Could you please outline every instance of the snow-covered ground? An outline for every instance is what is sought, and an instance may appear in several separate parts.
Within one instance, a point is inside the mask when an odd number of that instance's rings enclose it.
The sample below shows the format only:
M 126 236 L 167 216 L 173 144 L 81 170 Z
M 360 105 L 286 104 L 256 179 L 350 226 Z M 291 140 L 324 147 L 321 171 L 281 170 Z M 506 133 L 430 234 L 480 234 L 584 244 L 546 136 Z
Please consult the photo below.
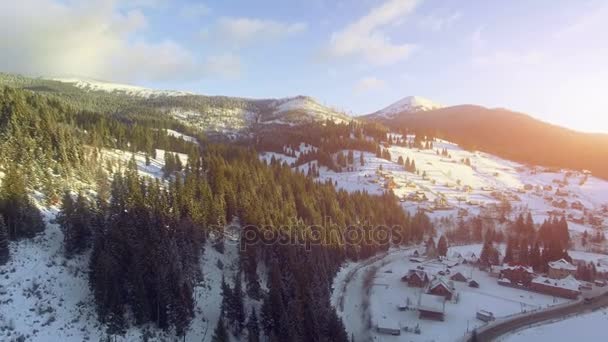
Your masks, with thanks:
M 409 286 L 400 279 L 410 270 L 422 265 L 429 274 L 439 276 L 438 271 L 446 271 L 446 266 L 436 261 L 417 263 L 409 260 L 413 247 L 401 250 L 392 250 L 388 253 L 364 262 L 345 264 L 334 280 L 332 303 L 342 318 L 348 333 L 364 339 L 369 338 L 375 341 L 453 341 L 463 336 L 468 331 L 486 324 L 476 318 L 476 311 L 485 310 L 492 312 L 497 319 L 526 312 L 538 310 L 554 305 L 568 302 L 568 300 L 551 296 L 498 285 L 497 279 L 474 267 L 463 264 L 450 268 L 450 274 L 460 272 L 468 278 L 473 279 L 479 283 L 479 288 L 471 288 L 465 283 L 453 281 L 459 299 L 446 302 L 445 309 L 445 322 L 420 319 L 418 313 L 415 309 L 422 289 Z M 420 330 L 420 334 L 402 331 L 401 337 L 377 333 L 374 328 L 377 322 L 382 320 L 391 320 L 403 329 L 407 327 L 413 330 L 417 326 Z M 480 245 L 450 247 L 449 254 L 457 251 L 461 253 L 472 252 L 479 253 Z M 400 311 L 397 306 L 409 302 L 412 310 Z M 366 277 L 372 276 L 369 292 L 364 286 Z
M 146 161 L 145 154 L 141 153 L 134 153 L 116 149 L 111 150 L 109 149 L 104 149 L 102 153 L 102 157 L 115 162 L 119 164 L 119 166 L 124 168 L 134 155 L 138 168 L 139 174 L 154 178 L 163 179 L 164 156 L 167 151 L 156 149 L 156 158 L 150 157 L 150 165 L 146 165 Z M 187 164 L 188 158 L 186 154 L 168 151 L 177 155 L 184 166 Z
M 389 149 L 392 161 L 379 158 L 372 153 L 364 152 L 365 165 L 361 166 L 359 162 L 360 151 L 354 151 L 355 160 L 352 171 L 335 172 L 321 166 L 319 181 L 333 180 L 338 187 L 349 191 L 364 190 L 370 193 L 381 194 L 388 184 L 396 195 L 403 199 L 403 206 L 413 211 L 423 207 L 432 217 L 479 214 L 483 209 L 508 201 L 517 211 L 530 210 L 537 225 L 553 214 L 562 213 L 568 216 L 571 231 L 574 235 L 581 234 L 586 230 L 590 234 L 594 232 L 588 215 L 604 219 L 608 224 L 608 182 L 580 172 L 564 170 L 558 171 L 551 171 L 538 167 L 524 165 L 496 157 L 486 153 L 466 151 L 454 144 L 444 141 L 436 141 L 432 149 L 423 150 L 392 145 Z M 398 158 L 414 160 L 418 173 L 407 172 L 403 166 L 397 163 Z M 272 155 L 291 164 L 296 160 L 292 157 L 279 153 L 270 154 L 266 153 L 260 156 L 265 159 Z M 566 208 L 556 208 L 555 203 L 564 200 Z M 310 164 L 299 165 L 300 170 L 306 172 Z M 445 156 L 436 152 L 446 149 L 449 155 Z
M 442 108 L 443 106 L 436 103 L 428 99 L 422 97 L 416 96 L 408 96 L 394 103 L 383 109 L 372 114 L 371 117 L 379 117 L 389 119 L 393 118 L 397 115 L 401 113 L 407 112 L 411 113 L 412 112 L 427 111 Z
M 167 90 L 159 90 L 124 84 L 119 84 L 95 80 L 76 78 L 55 78 L 54 80 L 72 84 L 78 88 L 90 91 L 102 91 L 110 93 L 121 93 L 126 95 L 147 98 L 162 96 L 177 96 L 192 95 L 191 92 Z
M 543 324 L 516 332 L 507 336 L 501 340 L 507 342 L 522 342 L 545 341 L 559 342 L 580 341 L 606 341 L 606 333 L 605 328 L 608 323 L 608 309 L 595 311 L 595 312 L 574 317 L 548 324 Z
M 7 264 L 0 267 L 0 341 L 16 341 L 23 335 L 23 341 L 59 341 L 72 342 L 105 340 L 107 329 L 98 322 L 93 298 L 88 281 L 88 264 L 90 253 L 66 260 L 63 251 L 63 234 L 58 225 L 52 223 L 58 209 L 41 207 L 47 224 L 46 230 L 33 239 L 24 239 L 10 244 L 11 258 Z M 221 280 L 223 274 L 230 285 L 238 266 L 238 243 L 226 243 L 225 254 L 219 254 L 209 243 L 205 247 L 205 251 L 201 258 L 201 269 L 204 279 L 194 288 L 195 308 L 195 315 L 185 337 L 185 341 L 210 341 L 219 316 L 221 304 Z M 164 332 L 150 325 L 143 326 L 131 326 L 123 336 L 115 336 L 113 341 L 137 341 L 144 340 L 144 335 L 150 337 L 149 341 L 168 341 L 175 340 L 172 331 Z M 250 300 L 246 300 L 247 310 L 253 305 L 259 307 L 260 303 Z

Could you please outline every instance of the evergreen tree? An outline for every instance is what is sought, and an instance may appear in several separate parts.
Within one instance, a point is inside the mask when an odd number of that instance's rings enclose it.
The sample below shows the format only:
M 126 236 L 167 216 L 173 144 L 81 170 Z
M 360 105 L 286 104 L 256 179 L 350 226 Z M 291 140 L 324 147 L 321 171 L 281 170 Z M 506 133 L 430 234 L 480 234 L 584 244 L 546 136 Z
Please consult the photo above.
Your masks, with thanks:
M 10 257 L 10 253 L 8 237 L 8 233 L 6 225 L 5 225 L 3 217 L 0 214 L 0 265 L 3 265 L 7 263 Z
M 447 240 L 444 235 L 442 235 L 439 240 L 437 246 L 437 251 L 440 256 L 444 256 L 444 258 L 447 254 L 448 248 Z
M 29 198 L 24 177 L 22 170 L 18 169 L 15 165 L 11 164 L 7 170 L 0 189 L 0 214 L 3 215 L 10 239 L 15 239 L 24 237 L 29 238 L 33 237 L 38 233 L 43 231 L 45 227 L 40 211 L 34 205 Z
M 252 308 L 246 327 L 247 327 L 248 335 L 247 333 L 248 342 L 259 342 L 260 340 L 260 330 L 259 326 L 258 319 L 255 308 Z
M 212 337 L 212 342 L 229 342 L 230 340 L 224 324 L 224 320 L 222 316 L 220 315 Z

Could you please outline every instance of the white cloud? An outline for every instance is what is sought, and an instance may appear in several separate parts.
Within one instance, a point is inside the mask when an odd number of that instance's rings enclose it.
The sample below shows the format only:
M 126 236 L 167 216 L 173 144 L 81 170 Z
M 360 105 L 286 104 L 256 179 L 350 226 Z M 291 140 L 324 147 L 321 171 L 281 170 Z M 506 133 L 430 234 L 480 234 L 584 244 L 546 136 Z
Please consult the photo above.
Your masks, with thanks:
M 216 28 L 210 32 L 205 32 L 205 35 L 217 42 L 223 44 L 231 45 L 238 48 L 257 43 L 278 40 L 288 36 L 304 32 L 307 28 L 307 24 L 302 22 L 294 23 L 286 23 L 270 20 L 251 18 L 220 17 L 218 20 Z
M 148 24 L 145 15 L 134 6 L 132 2 L 113 0 L 95 0 L 86 2 L 53 0 L 22 0 L 18 1 L 0 1 L 0 64 L 5 71 L 16 72 L 33 75 L 59 76 L 68 75 L 82 76 L 115 81 L 157 81 L 183 79 L 195 79 L 211 74 L 213 69 L 205 64 L 191 51 L 171 40 L 151 42 L 141 38 Z M 157 6 L 162 4 L 162 0 L 136 0 L 143 6 Z
M 382 29 L 400 22 L 404 17 L 413 12 L 416 7 L 422 0 L 387 0 L 381 5 L 372 9 L 369 13 L 339 31 L 332 33 L 329 45 L 324 53 L 331 58 L 339 58 L 350 57 L 359 58 L 373 65 L 388 65 L 406 59 L 416 47 L 412 44 L 392 42 L 388 34 Z
M 382 80 L 375 77 L 366 77 L 357 81 L 354 87 L 354 91 L 359 94 L 382 89 L 386 87 L 386 81 Z
M 418 23 L 421 28 L 437 32 L 442 31 L 450 27 L 458 20 L 463 16 L 460 12 L 456 11 L 448 14 L 441 15 L 437 14 L 433 14 L 421 17 Z

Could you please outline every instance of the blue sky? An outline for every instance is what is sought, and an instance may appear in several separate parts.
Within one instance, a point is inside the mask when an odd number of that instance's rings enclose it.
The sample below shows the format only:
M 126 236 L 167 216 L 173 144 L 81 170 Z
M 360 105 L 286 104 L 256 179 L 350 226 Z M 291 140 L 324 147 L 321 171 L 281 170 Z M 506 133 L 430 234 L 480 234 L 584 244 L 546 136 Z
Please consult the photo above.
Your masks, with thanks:
M 208 1 L 180 0 L 25 0 L 0 4 L 0 44 L 5 52 L 0 57 L 2 70 L 29 74 L 61 76 L 68 74 L 154 87 L 196 91 L 200 93 L 255 97 L 282 97 L 303 94 L 312 96 L 324 103 L 354 114 L 369 113 L 409 95 L 419 95 L 445 105 L 472 103 L 492 107 L 503 107 L 528 113 L 543 120 L 585 131 L 608 132 L 608 66 L 608 2 L 599 0 L 471 1 L 411 0 L 314 0 Z

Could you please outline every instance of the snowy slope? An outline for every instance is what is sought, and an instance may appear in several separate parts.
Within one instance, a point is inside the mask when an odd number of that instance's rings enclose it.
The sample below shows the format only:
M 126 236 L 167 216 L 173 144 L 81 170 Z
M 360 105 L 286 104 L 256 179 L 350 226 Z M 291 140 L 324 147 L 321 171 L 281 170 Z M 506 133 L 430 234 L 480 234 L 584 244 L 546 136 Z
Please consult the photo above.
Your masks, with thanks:
M 409 96 L 400 100 L 381 110 L 374 113 L 369 116 L 371 118 L 378 118 L 391 119 L 399 114 L 404 113 L 409 113 L 432 110 L 444 107 L 428 99 L 422 97 L 416 96 Z
M 434 144 L 434 150 L 424 150 L 393 145 L 389 147 L 392 161 L 376 157 L 375 154 L 364 152 L 365 165 L 361 166 L 358 160 L 361 151 L 354 151 L 355 161 L 353 171 L 335 172 L 321 166 L 319 181 L 324 182 L 330 180 L 336 183 L 337 187 L 349 191 L 364 190 L 373 194 L 380 194 L 385 190 L 384 185 L 391 179 L 394 183 L 393 192 L 403 200 L 402 206 L 413 213 L 419 208 L 423 208 L 433 217 L 439 217 L 463 215 L 473 215 L 489 210 L 503 200 L 508 200 L 516 213 L 528 209 L 532 214 L 536 223 L 540 223 L 552 213 L 563 213 L 568 217 L 571 234 L 578 235 L 585 231 L 594 232 L 594 228 L 588 218 L 591 215 L 604 219 L 604 228 L 608 222 L 608 213 L 605 209 L 608 205 L 608 181 L 578 172 L 566 170 L 548 170 L 537 167 L 524 165 L 497 157 L 486 153 L 467 151 L 450 142 L 437 140 Z M 419 173 L 406 172 L 404 167 L 396 162 L 400 158 L 414 160 Z M 275 153 L 261 155 L 267 161 L 273 156 L 290 164 L 296 160 L 284 154 Z M 564 208 L 557 208 L 554 202 L 563 200 L 568 205 Z M 424 195 L 425 200 L 415 201 L 410 198 L 416 195 Z M 445 156 L 437 153 L 437 149 L 446 149 L 449 155 Z M 306 173 L 310 163 L 299 166 L 300 170 Z M 576 202 L 581 204 L 583 209 L 572 207 Z M 470 166 L 462 161 L 469 159 Z
M 125 95 L 146 98 L 165 96 L 176 96 L 193 95 L 189 92 L 168 90 L 156 90 L 137 86 L 112 83 L 101 81 L 77 78 L 54 78 L 53 80 L 72 84 L 78 88 L 89 91 L 102 91 L 110 93 L 120 93 Z
M 274 101 L 270 104 L 271 112 L 265 120 L 266 123 L 283 123 L 292 125 L 303 122 L 317 121 L 322 122 L 328 120 L 338 123 L 347 123 L 353 119 L 345 114 L 320 104 L 313 98 L 306 96 L 296 96 L 298 97 L 278 99 Z

